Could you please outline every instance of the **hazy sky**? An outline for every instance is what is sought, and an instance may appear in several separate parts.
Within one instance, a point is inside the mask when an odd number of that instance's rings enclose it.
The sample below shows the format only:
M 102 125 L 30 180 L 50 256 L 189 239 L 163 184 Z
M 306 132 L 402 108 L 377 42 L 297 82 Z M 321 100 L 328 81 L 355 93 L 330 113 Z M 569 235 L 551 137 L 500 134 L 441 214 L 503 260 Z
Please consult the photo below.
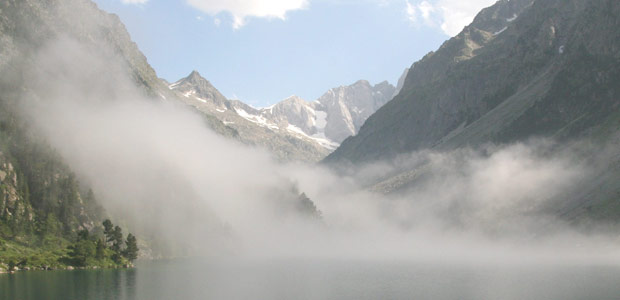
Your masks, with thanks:
M 430 51 L 436 50 L 444 40 L 460 31 L 481 8 L 494 4 L 494 0 L 306 0 L 94 0 L 102 9 L 119 15 L 136 43 L 162 78 L 172 82 L 184 77 L 195 69 L 214 84 L 225 96 L 241 100 L 255 106 L 267 106 L 294 94 L 308 100 L 315 100 L 330 88 L 350 84 L 363 78 L 374 84 L 386 80 L 395 84 L 402 71 Z

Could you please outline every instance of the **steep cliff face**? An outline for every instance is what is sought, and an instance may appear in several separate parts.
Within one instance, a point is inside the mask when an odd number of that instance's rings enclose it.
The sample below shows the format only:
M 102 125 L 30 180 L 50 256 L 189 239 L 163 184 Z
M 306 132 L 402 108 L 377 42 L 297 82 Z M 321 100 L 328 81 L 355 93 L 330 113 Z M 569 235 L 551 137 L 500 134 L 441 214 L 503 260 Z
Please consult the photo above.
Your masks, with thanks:
M 508 142 L 532 136 L 552 136 L 568 138 L 583 134 L 617 110 L 617 87 L 613 84 L 617 72 L 619 40 L 617 28 L 619 3 L 612 1 L 598 1 L 513 0 L 502 1 L 482 11 L 469 26 L 438 49 L 413 65 L 398 96 L 368 119 L 357 136 L 347 139 L 342 146 L 325 160 L 330 162 L 349 161 L 354 163 L 390 157 L 423 148 L 452 148 L 464 145 L 473 145 L 491 141 Z
M 389 159 L 414 151 L 426 149 L 448 151 L 470 146 L 475 148 L 487 143 L 502 144 L 523 141 L 536 137 L 550 138 L 558 143 L 558 148 L 564 148 L 576 141 L 595 146 L 574 156 L 575 162 L 595 162 L 600 165 L 592 175 L 553 197 L 548 210 L 567 219 L 576 220 L 584 218 L 604 219 L 616 222 L 620 217 L 619 200 L 620 156 L 618 141 L 620 134 L 620 13 L 620 2 L 608 0 L 594 1 L 560 0 L 503 0 L 484 10 L 460 34 L 446 42 L 439 49 L 413 64 L 398 95 L 367 120 L 358 135 L 348 139 L 324 161 L 333 165 L 344 164 L 349 166 L 382 159 Z M 405 191 L 430 174 L 428 165 L 400 169 L 380 180 L 373 189 L 387 193 Z
M 327 113 L 326 126 L 324 130 L 327 137 L 336 142 L 340 143 L 348 137 L 356 134 L 366 119 L 386 103 L 391 100 L 396 88 L 385 81 L 372 87 L 369 82 L 362 80 L 348 86 L 343 86 L 332 89 L 318 99 L 317 102 L 320 103 L 320 108 Z
M 4 154 L 0 152 L 0 221 L 5 227 L 0 235 L 5 236 L 9 236 L 21 228 L 27 227 L 34 219 L 34 212 L 29 202 L 24 199 L 24 193 L 22 180 L 18 181 L 17 173 L 12 162 L 8 161 Z

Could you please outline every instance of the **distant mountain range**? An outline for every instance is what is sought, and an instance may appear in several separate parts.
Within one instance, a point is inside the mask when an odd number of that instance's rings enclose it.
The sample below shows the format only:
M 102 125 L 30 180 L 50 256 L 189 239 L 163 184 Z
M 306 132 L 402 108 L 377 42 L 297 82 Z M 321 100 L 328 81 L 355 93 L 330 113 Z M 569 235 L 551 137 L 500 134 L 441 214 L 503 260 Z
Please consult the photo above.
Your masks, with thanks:
M 177 92 L 181 101 L 194 107 L 206 114 L 213 116 L 238 132 L 241 140 L 248 144 L 264 146 L 286 160 L 298 160 L 317 161 L 339 146 L 344 139 L 356 134 L 366 119 L 387 102 L 398 92 L 397 88 L 387 82 L 383 82 L 373 86 L 367 81 L 361 80 L 351 85 L 331 89 L 318 99 L 312 102 L 306 101 L 294 95 L 267 108 L 255 108 L 240 101 L 227 99 L 206 79 L 195 70 L 191 74 L 169 85 L 170 90 Z M 406 74 L 406 70 L 400 81 L 402 83 Z

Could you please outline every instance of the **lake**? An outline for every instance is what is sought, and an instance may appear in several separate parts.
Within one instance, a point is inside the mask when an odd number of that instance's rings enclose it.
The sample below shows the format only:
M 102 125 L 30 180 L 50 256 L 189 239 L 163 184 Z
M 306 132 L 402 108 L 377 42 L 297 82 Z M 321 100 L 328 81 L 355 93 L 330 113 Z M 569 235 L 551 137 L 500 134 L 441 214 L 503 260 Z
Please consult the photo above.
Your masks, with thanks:
M 417 263 L 313 260 L 243 261 L 172 260 L 138 263 L 136 269 L 19 272 L 15 274 L 0 274 L 0 299 L 52 299 L 56 300 L 113 299 L 142 299 L 146 300 L 183 299 L 411 299 L 620 299 L 620 268 L 605 266 L 506 266 L 434 265 Z

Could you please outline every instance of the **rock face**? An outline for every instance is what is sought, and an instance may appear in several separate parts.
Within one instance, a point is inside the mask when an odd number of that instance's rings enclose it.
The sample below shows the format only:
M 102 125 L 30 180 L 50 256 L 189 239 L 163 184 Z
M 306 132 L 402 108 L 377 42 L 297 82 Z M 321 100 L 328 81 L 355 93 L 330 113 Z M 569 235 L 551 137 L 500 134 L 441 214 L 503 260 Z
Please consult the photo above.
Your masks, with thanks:
M 406 68 L 403 72 L 403 73 L 398 80 L 397 84 L 396 89 L 392 97 L 393 98 L 397 96 L 400 92 L 404 86 L 405 81 L 410 69 L 408 68 Z
M 324 130 L 325 136 L 334 141 L 340 143 L 348 137 L 357 134 L 360 128 L 367 118 L 375 112 L 382 106 L 391 100 L 396 88 L 385 81 L 372 87 L 367 81 L 361 80 L 349 86 L 343 86 L 329 90 L 327 93 L 320 97 L 317 101 L 320 105 L 318 110 L 323 111 L 327 114 L 326 123 Z
M 173 84 L 170 84 L 169 87 L 171 90 L 175 90 L 183 94 L 184 98 L 189 98 L 189 96 L 195 96 L 196 99 L 204 103 L 211 102 L 217 107 L 223 109 L 230 108 L 229 102 L 209 81 L 204 78 L 196 71 L 192 71 L 192 73 L 187 77 L 180 80 Z
M 325 157 L 331 150 L 321 145 L 321 140 L 316 140 L 309 136 L 289 131 L 285 124 L 282 128 L 277 124 L 268 121 L 258 113 L 258 110 L 238 101 L 226 99 L 211 83 L 200 75 L 197 71 L 193 71 L 189 76 L 169 85 L 168 90 L 175 95 L 167 98 L 167 100 L 181 102 L 203 113 L 212 128 L 219 133 L 233 138 L 247 145 L 259 147 L 267 150 L 281 161 L 295 161 L 316 162 Z
M 324 161 L 334 163 L 343 162 L 358 163 L 393 157 L 399 154 L 426 148 L 448 149 L 466 145 L 475 145 L 487 142 L 510 142 L 534 136 L 552 136 L 559 139 L 573 138 L 587 134 L 615 116 L 618 111 L 618 77 L 620 50 L 620 3 L 615 1 L 541 0 L 503 0 L 479 13 L 475 20 L 458 35 L 446 42 L 435 52 L 430 53 L 411 67 L 400 93 L 368 119 L 356 136 L 347 139 Z
M 206 114 L 212 115 L 237 132 L 241 141 L 247 144 L 264 146 L 284 160 L 318 161 L 336 148 L 341 141 L 357 132 L 365 120 L 380 107 L 390 100 L 396 88 L 385 81 L 372 87 L 367 81 L 359 81 L 352 85 L 332 89 L 314 102 L 308 102 L 296 96 L 292 96 L 272 106 L 265 108 L 255 108 L 236 100 L 228 100 L 207 80 L 200 75 L 197 71 L 193 71 L 189 76 L 169 85 L 170 90 L 178 93 L 181 101 L 195 107 Z
M 551 202 L 549 210 L 572 221 L 584 217 L 615 222 L 620 219 L 620 210 L 617 205 L 620 193 L 620 46 L 620 2 L 613 0 L 588 1 L 572 0 L 503 0 L 480 12 L 473 22 L 458 35 L 446 42 L 435 52 L 430 53 L 411 67 L 400 93 L 368 119 L 356 136 L 346 139 L 338 149 L 324 160 L 329 164 L 350 166 L 382 159 L 391 159 L 399 155 L 422 149 L 449 150 L 492 143 L 499 144 L 523 141 L 533 137 L 553 138 L 562 148 L 576 140 L 595 147 L 574 159 L 580 161 L 597 161 L 603 154 L 602 166 L 595 173 L 565 191 Z M 426 175 L 425 165 L 401 170 L 375 185 L 375 189 L 384 192 L 404 190 Z M 600 148 L 608 149 L 603 153 L 597 152 Z
M 14 224 L 15 227 L 22 227 L 33 221 L 34 217 L 34 212 L 28 200 L 29 199 L 24 199 L 20 186 L 24 184 L 18 181 L 18 177 L 15 169 L 12 163 L 0 151 L 0 221 L 9 224 Z

